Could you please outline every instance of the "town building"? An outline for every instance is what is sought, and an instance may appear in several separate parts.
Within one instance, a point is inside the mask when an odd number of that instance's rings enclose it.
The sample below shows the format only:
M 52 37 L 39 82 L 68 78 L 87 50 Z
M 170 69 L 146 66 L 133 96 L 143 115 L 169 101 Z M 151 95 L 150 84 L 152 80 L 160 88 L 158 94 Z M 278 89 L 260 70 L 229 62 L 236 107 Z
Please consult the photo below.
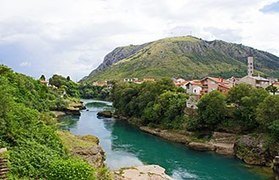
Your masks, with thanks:
M 223 93 L 229 92 L 228 91 L 230 88 L 230 83 L 223 79 L 223 78 L 210 77 L 206 77 L 201 80 L 202 89 L 201 92 L 201 96 L 215 90 L 217 90 Z
M 108 86 L 108 85 L 107 81 L 96 81 L 92 83 L 93 86 L 97 86 L 101 87 Z
M 193 81 L 186 82 L 183 87 L 184 87 L 184 88 L 188 94 L 193 95 L 200 96 L 201 94 L 202 89 L 202 85 L 200 80 L 191 80 Z
M 126 78 L 125 77 L 124 82 L 134 82 L 138 81 L 138 78 Z
M 272 81 L 273 80 L 269 79 L 259 76 L 261 75 L 256 76 L 252 75 L 254 74 L 254 61 L 253 57 L 248 57 L 247 62 L 248 62 L 247 71 L 247 76 L 245 76 L 239 79 L 240 80 L 235 83 L 238 84 L 244 83 L 249 84 L 254 87 L 259 88 L 265 88 L 271 85 Z

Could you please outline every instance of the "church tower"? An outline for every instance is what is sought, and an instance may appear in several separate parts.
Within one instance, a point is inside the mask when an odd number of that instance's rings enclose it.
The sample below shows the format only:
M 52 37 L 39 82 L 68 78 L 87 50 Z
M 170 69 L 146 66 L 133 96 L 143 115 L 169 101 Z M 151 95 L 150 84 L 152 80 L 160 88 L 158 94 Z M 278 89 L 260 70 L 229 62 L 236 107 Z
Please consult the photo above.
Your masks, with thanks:
M 248 59 L 248 66 L 247 73 L 248 71 L 248 76 L 252 76 L 254 73 L 254 60 L 252 56 L 249 56 Z

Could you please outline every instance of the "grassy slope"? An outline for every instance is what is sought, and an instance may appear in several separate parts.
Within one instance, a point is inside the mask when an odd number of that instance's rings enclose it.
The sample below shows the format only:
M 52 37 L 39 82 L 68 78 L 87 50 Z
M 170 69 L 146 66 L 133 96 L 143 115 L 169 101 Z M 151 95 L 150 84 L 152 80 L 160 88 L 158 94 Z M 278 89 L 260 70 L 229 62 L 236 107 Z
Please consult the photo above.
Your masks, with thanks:
M 184 43 L 198 44 L 201 40 L 193 37 L 178 37 L 174 38 L 166 38 L 152 43 L 140 51 L 129 58 L 124 59 L 113 65 L 104 71 L 100 72 L 93 76 L 89 77 L 88 81 L 90 82 L 96 80 L 120 80 L 124 78 L 128 78 L 137 77 L 139 78 L 150 77 L 158 78 L 167 77 L 200 78 L 207 75 L 226 76 L 224 77 L 237 76 L 242 76 L 246 75 L 246 63 L 232 58 L 212 49 L 207 49 L 207 51 L 200 53 L 195 52 L 187 53 L 182 48 Z

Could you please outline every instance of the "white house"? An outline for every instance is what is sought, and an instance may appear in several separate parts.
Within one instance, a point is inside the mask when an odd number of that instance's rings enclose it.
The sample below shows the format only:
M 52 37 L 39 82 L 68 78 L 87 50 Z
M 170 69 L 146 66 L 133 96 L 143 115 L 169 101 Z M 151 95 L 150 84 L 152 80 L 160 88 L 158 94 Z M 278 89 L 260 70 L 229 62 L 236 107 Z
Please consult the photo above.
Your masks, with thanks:
M 198 95 L 198 97 L 201 93 L 202 89 L 202 85 L 200 81 L 198 80 L 192 80 L 194 81 L 190 81 L 184 84 L 184 86 L 186 90 L 187 93 L 193 95 Z

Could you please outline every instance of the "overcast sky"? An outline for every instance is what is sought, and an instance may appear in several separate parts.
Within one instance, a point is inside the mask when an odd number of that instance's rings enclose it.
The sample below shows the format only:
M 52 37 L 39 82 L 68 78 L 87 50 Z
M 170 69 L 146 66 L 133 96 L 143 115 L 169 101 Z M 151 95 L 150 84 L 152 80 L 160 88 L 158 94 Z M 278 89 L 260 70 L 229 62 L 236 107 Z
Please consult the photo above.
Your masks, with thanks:
M 6 64 L 15 70 L 37 78 L 42 74 L 49 76 L 55 73 L 71 76 L 73 80 L 78 80 L 88 74 L 102 62 L 105 55 L 116 47 L 132 44 L 139 44 L 170 36 L 193 35 L 208 40 L 220 39 L 226 41 L 240 43 L 279 55 L 279 0 L 0 0 L 0 64 Z

